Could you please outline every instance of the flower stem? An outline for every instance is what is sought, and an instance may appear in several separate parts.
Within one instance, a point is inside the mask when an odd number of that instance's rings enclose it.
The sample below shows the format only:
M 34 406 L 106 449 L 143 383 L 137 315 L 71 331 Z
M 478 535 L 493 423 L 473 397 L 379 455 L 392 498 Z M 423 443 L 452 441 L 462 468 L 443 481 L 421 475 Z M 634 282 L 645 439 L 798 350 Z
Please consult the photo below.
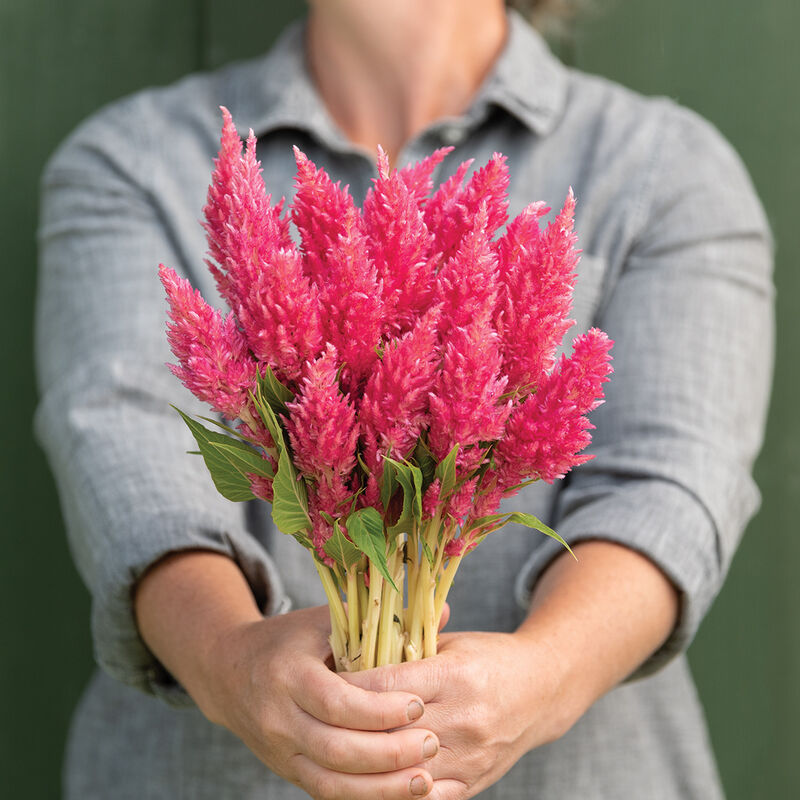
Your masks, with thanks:
M 447 566 L 442 573 L 437 587 L 435 601 L 435 614 L 437 630 L 439 626 L 444 605 L 453 582 L 454 577 L 463 556 L 454 556 L 449 559 Z
M 361 669 L 368 669 L 375 666 L 376 646 L 380 620 L 381 605 L 380 601 L 384 579 L 376 566 L 370 562 L 369 569 L 369 577 L 370 581 L 367 608 L 363 625 Z
M 394 621 L 397 593 L 391 583 L 384 581 L 381 602 L 381 612 L 380 616 L 376 666 L 383 666 L 391 663 L 395 635 L 394 628 Z M 397 572 L 396 564 L 399 551 L 396 548 L 394 553 L 388 557 L 387 562 L 388 571 L 396 583 L 397 579 Z
M 323 585 L 328 601 L 331 619 L 331 631 L 330 642 L 333 653 L 336 670 L 340 672 L 346 670 L 348 664 L 347 653 L 347 636 L 348 624 L 346 615 L 339 590 L 333 578 L 330 568 L 315 559 L 314 562 Z
M 349 638 L 348 645 L 349 659 L 352 665 L 359 659 L 361 650 L 361 613 L 359 599 L 358 574 L 354 565 L 347 572 L 347 602 L 348 634 Z

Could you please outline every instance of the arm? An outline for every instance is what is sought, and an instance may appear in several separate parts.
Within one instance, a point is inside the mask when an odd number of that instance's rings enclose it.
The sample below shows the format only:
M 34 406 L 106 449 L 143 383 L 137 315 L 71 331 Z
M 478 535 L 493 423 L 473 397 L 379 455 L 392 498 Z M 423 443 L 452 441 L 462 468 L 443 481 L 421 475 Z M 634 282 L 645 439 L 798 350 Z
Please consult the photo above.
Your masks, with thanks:
M 246 529 L 243 504 L 231 504 L 216 494 L 201 460 L 185 455 L 195 444 L 169 404 L 174 403 L 192 413 L 206 412 L 163 366 L 170 358 L 165 335 L 165 303 L 156 272 L 160 260 L 186 269 L 171 223 L 141 182 L 153 173 L 153 144 L 147 140 L 146 115 L 135 100 L 128 100 L 83 125 L 51 159 L 43 177 L 36 331 L 37 369 L 41 398 L 36 414 L 36 431 L 56 478 L 73 556 L 92 597 L 92 630 L 97 661 L 112 677 L 181 705 L 190 702 L 143 643 L 135 624 L 131 600 L 132 586 L 150 566 L 172 551 L 207 549 L 231 557 L 246 577 L 254 602 L 266 613 L 274 613 L 284 597 L 279 576 L 267 552 Z

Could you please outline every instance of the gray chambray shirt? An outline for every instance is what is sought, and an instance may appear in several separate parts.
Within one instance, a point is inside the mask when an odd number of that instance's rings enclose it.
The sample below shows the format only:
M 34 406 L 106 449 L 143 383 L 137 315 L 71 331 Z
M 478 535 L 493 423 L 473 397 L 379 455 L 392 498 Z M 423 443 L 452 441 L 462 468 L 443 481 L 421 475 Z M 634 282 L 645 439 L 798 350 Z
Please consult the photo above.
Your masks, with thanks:
M 670 577 L 682 595 L 681 621 L 665 646 L 628 681 L 598 701 L 563 739 L 531 752 L 480 798 L 554 800 L 718 798 L 721 792 L 692 680 L 683 653 L 720 586 L 743 528 L 759 503 L 750 468 L 760 446 L 772 364 L 771 240 L 764 213 L 737 155 L 710 125 L 666 98 L 646 99 L 610 82 L 566 68 L 551 55 L 538 35 L 513 13 L 507 46 L 466 114 L 434 123 L 406 146 L 400 163 L 417 160 L 443 144 L 456 147 L 435 175 L 440 182 L 466 157 L 484 164 L 495 150 L 509 157 L 511 216 L 535 199 L 559 209 L 571 185 L 578 199 L 576 226 L 582 249 L 571 336 L 597 324 L 616 341 L 607 402 L 594 413 L 594 459 L 557 485 L 536 484 L 506 504 L 549 520 L 569 542 L 595 538 L 618 541 L 648 556 Z M 132 616 L 131 586 L 147 567 L 166 553 L 194 547 L 215 550 L 235 558 L 267 615 L 325 601 L 310 555 L 272 527 L 267 504 L 231 504 L 217 494 L 200 459 L 186 455 L 194 443 L 170 402 L 191 412 L 206 412 L 167 370 L 166 306 L 156 267 L 162 261 L 188 276 L 211 302 L 220 302 L 204 263 L 205 241 L 199 221 L 221 126 L 220 104 L 230 108 L 239 130 L 255 129 L 268 187 L 274 197 L 293 196 L 294 143 L 362 200 L 376 169 L 372 156 L 348 142 L 327 115 L 304 69 L 302 25 L 291 27 L 268 55 L 118 101 L 82 125 L 53 156 L 44 174 L 38 314 L 38 374 L 42 396 L 34 424 L 56 475 L 74 559 L 93 597 L 92 625 L 98 670 L 75 714 L 65 768 L 66 798 L 261 800 L 307 796 L 268 771 L 232 734 L 208 722 L 145 648 Z M 463 564 L 451 593 L 452 629 L 511 631 L 524 618 L 530 588 L 559 545 L 526 529 L 510 528 L 487 539 Z

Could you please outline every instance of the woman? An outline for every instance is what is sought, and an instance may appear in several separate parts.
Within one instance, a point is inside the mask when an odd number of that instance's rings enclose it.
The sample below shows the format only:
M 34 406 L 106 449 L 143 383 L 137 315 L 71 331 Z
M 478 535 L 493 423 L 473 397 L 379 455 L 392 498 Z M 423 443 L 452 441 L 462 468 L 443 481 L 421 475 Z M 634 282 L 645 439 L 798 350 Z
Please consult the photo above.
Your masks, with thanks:
M 651 100 L 561 66 L 531 29 L 498 0 L 328 0 L 311 3 L 307 23 L 289 30 L 267 57 L 135 96 L 103 112 L 77 131 L 52 160 L 45 175 L 39 339 L 42 400 L 36 423 L 58 479 L 75 557 L 93 595 L 93 630 L 102 674 L 95 677 L 76 716 L 67 757 L 67 797 L 334 798 L 702 798 L 722 796 L 683 652 L 720 585 L 740 534 L 758 500 L 749 472 L 760 442 L 771 361 L 770 242 L 764 215 L 736 155 L 710 126 L 667 100 Z M 496 149 L 509 158 L 511 214 L 536 198 L 560 203 L 571 184 L 580 202 L 576 225 L 583 251 L 576 292 L 573 335 L 596 323 L 615 339 L 615 376 L 595 417 L 594 458 L 561 487 L 534 485 L 515 504 L 552 520 L 580 557 L 577 566 L 518 529 L 488 540 L 463 564 L 451 596 L 453 628 L 474 632 L 443 634 L 436 658 L 344 677 L 327 669 L 327 611 L 307 554 L 272 529 L 265 508 L 235 507 L 213 494 L 201 464 L 183 455 L 190 442 L 168 403 L 199 409 L 165 370 L 164 304 L 154 266 L 161 261 L 183 270 L 208 298 L 215 292 L 203 267 L 199 216 L 219 128 L 218 105 L 229 106 L 240 129 L 255 128 L 268 186 L 275 196 L 292 195 L 292 143 L 362 198 L 372 176 L 377 143 L 400 165 L 446 144 L 456 147 L 437 179 L 468 156 L 481 163 Z M 159 696 L 146 698 L 123 683 Z

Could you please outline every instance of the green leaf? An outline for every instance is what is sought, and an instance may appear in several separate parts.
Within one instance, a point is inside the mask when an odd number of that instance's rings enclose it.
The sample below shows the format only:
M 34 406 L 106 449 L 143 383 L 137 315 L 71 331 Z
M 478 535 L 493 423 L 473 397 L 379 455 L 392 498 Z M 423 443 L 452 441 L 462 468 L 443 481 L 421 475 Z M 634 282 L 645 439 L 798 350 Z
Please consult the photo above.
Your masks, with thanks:
M 459 447 L 457 443 L 444 459 L 437 466 L 435 472 L 435 477 L 439 479 L 441 488 L 440 491 L 440 502 L 447 498 L 454 489 L 456 482 L 456 459 Z
M 263 398 L 261 390 L 259 385 L 258 397 L 251 396 L 265 426 L 269 431 L 278 450 L 279 454 L 286 450 L 286 443 L 283 428 L 271 406 Z
M 312 526 L 308 513 L 308 507 L 305 483 L 302 479 L 298 479 L 296 471 L 289 457 L 288 452 L 285 447 L 280 450 L 277 473 L 273 481 L 273 492 L 272 517 L 275 524 L 281 532 L 291 535 L 301 531 L 310 530 Z
M 198 419 L 208 422 L 214 425 L 232 436 L 233 436 L 242 441 L 249 441 L 243 435 L 234 429 L 212 418 L 200 415 L 196 415 Z
M 230 444 L 236 442 L 229 437 L 206 428 L 180 410 L 173 406 L 183 419 L 189 428 L 197 442 L 200 453 L 203 457 L 216 488 L 225 498 L 235 502 L 240 502 L 255 499 L 250 487 L 250 481 L 240 469 L 228 458 L 223 449 L 213 446 L 217 444 Z
M 413 457 L 422 473 L 423 479 L 422 487 L 423 491 L 433 482 L 436 476 L 436 460 L 424 439 L 420 437 L 417 442 L 413 455 Z
M 374 508 L 368 507 L 356 511 L 347 518 L 346 526 L 352 540 L 356 547 L 363 552 L 395 590 L 399 591 L 388 571 L 388 567 L 386 553 L 387 545 L 384 533 L 383 518 Z
M 403 532 L 410 532 L 415 521 L 418 525 L 422 518 L 422 497 L 421 493 L 422 481 L 422 474 L 420 468 L 407 463 L 398 462 L 387 457 L 383 460 L 393 468 L 395 481 L 403 488 L 403 507 L 400 515 L 396 523 L 387 530 L 390 535 L 396 535 Z
M 258 387 L 262 398 L 275 414 L 286 414 L 288 411 L 286 404 L 294 399 L 294 394 L 285 386 L 279 381 L 269 366 L 267 364 L 265 375 L 258 375 Z
M 210 446 L 221 452 L 222 456 L 228 460 L 232 465 L 244 473 L 252 473 L 267 478 L 274 478 L 274 473 L 270 462 L 249 446 L 237 440 L 230 439 L 226 442 L 211 442 Z
M 422 550 L 432 570 L 433 569 L 435 562 L 433 553 L 429 545 L 423 536 L 421 539 Z
M 337 519 L 334 523 L 334 530 L 333 534 L 327 541 L 324 546 L 325 553 L 332 558 L 342 567 L 346 570 L 359 561 L 361 557 L 361 552 L 342 532 Z
M 509 517 L 509 521 L 537 530 L 554 539 L 567 549 L 576 561 L 577 559 L 567 543 L 559 534 L 533 515 L 520 512 L 512 512 Z
M 468 531 L 484 529 L 480 536 L 476 538 L 477 543 L 482 541 L 486 535 L 499 529 L 510 522 L 523 525 L 541 532 L 557 541 L 567 549 L 575 559 L 575 555 L 565 540 L 557 533 L 533 515 L 521 512 L 511 512 L 509 513 L 498 513 L 476 519 L 468 525 Z
M 381 502 L 385 512 L 387 510 L 392 497 L 396 490 L 398 485 L 395 479 L 396 473 L 396 463 L 390 459 L 385 458 L 381 480 Z

